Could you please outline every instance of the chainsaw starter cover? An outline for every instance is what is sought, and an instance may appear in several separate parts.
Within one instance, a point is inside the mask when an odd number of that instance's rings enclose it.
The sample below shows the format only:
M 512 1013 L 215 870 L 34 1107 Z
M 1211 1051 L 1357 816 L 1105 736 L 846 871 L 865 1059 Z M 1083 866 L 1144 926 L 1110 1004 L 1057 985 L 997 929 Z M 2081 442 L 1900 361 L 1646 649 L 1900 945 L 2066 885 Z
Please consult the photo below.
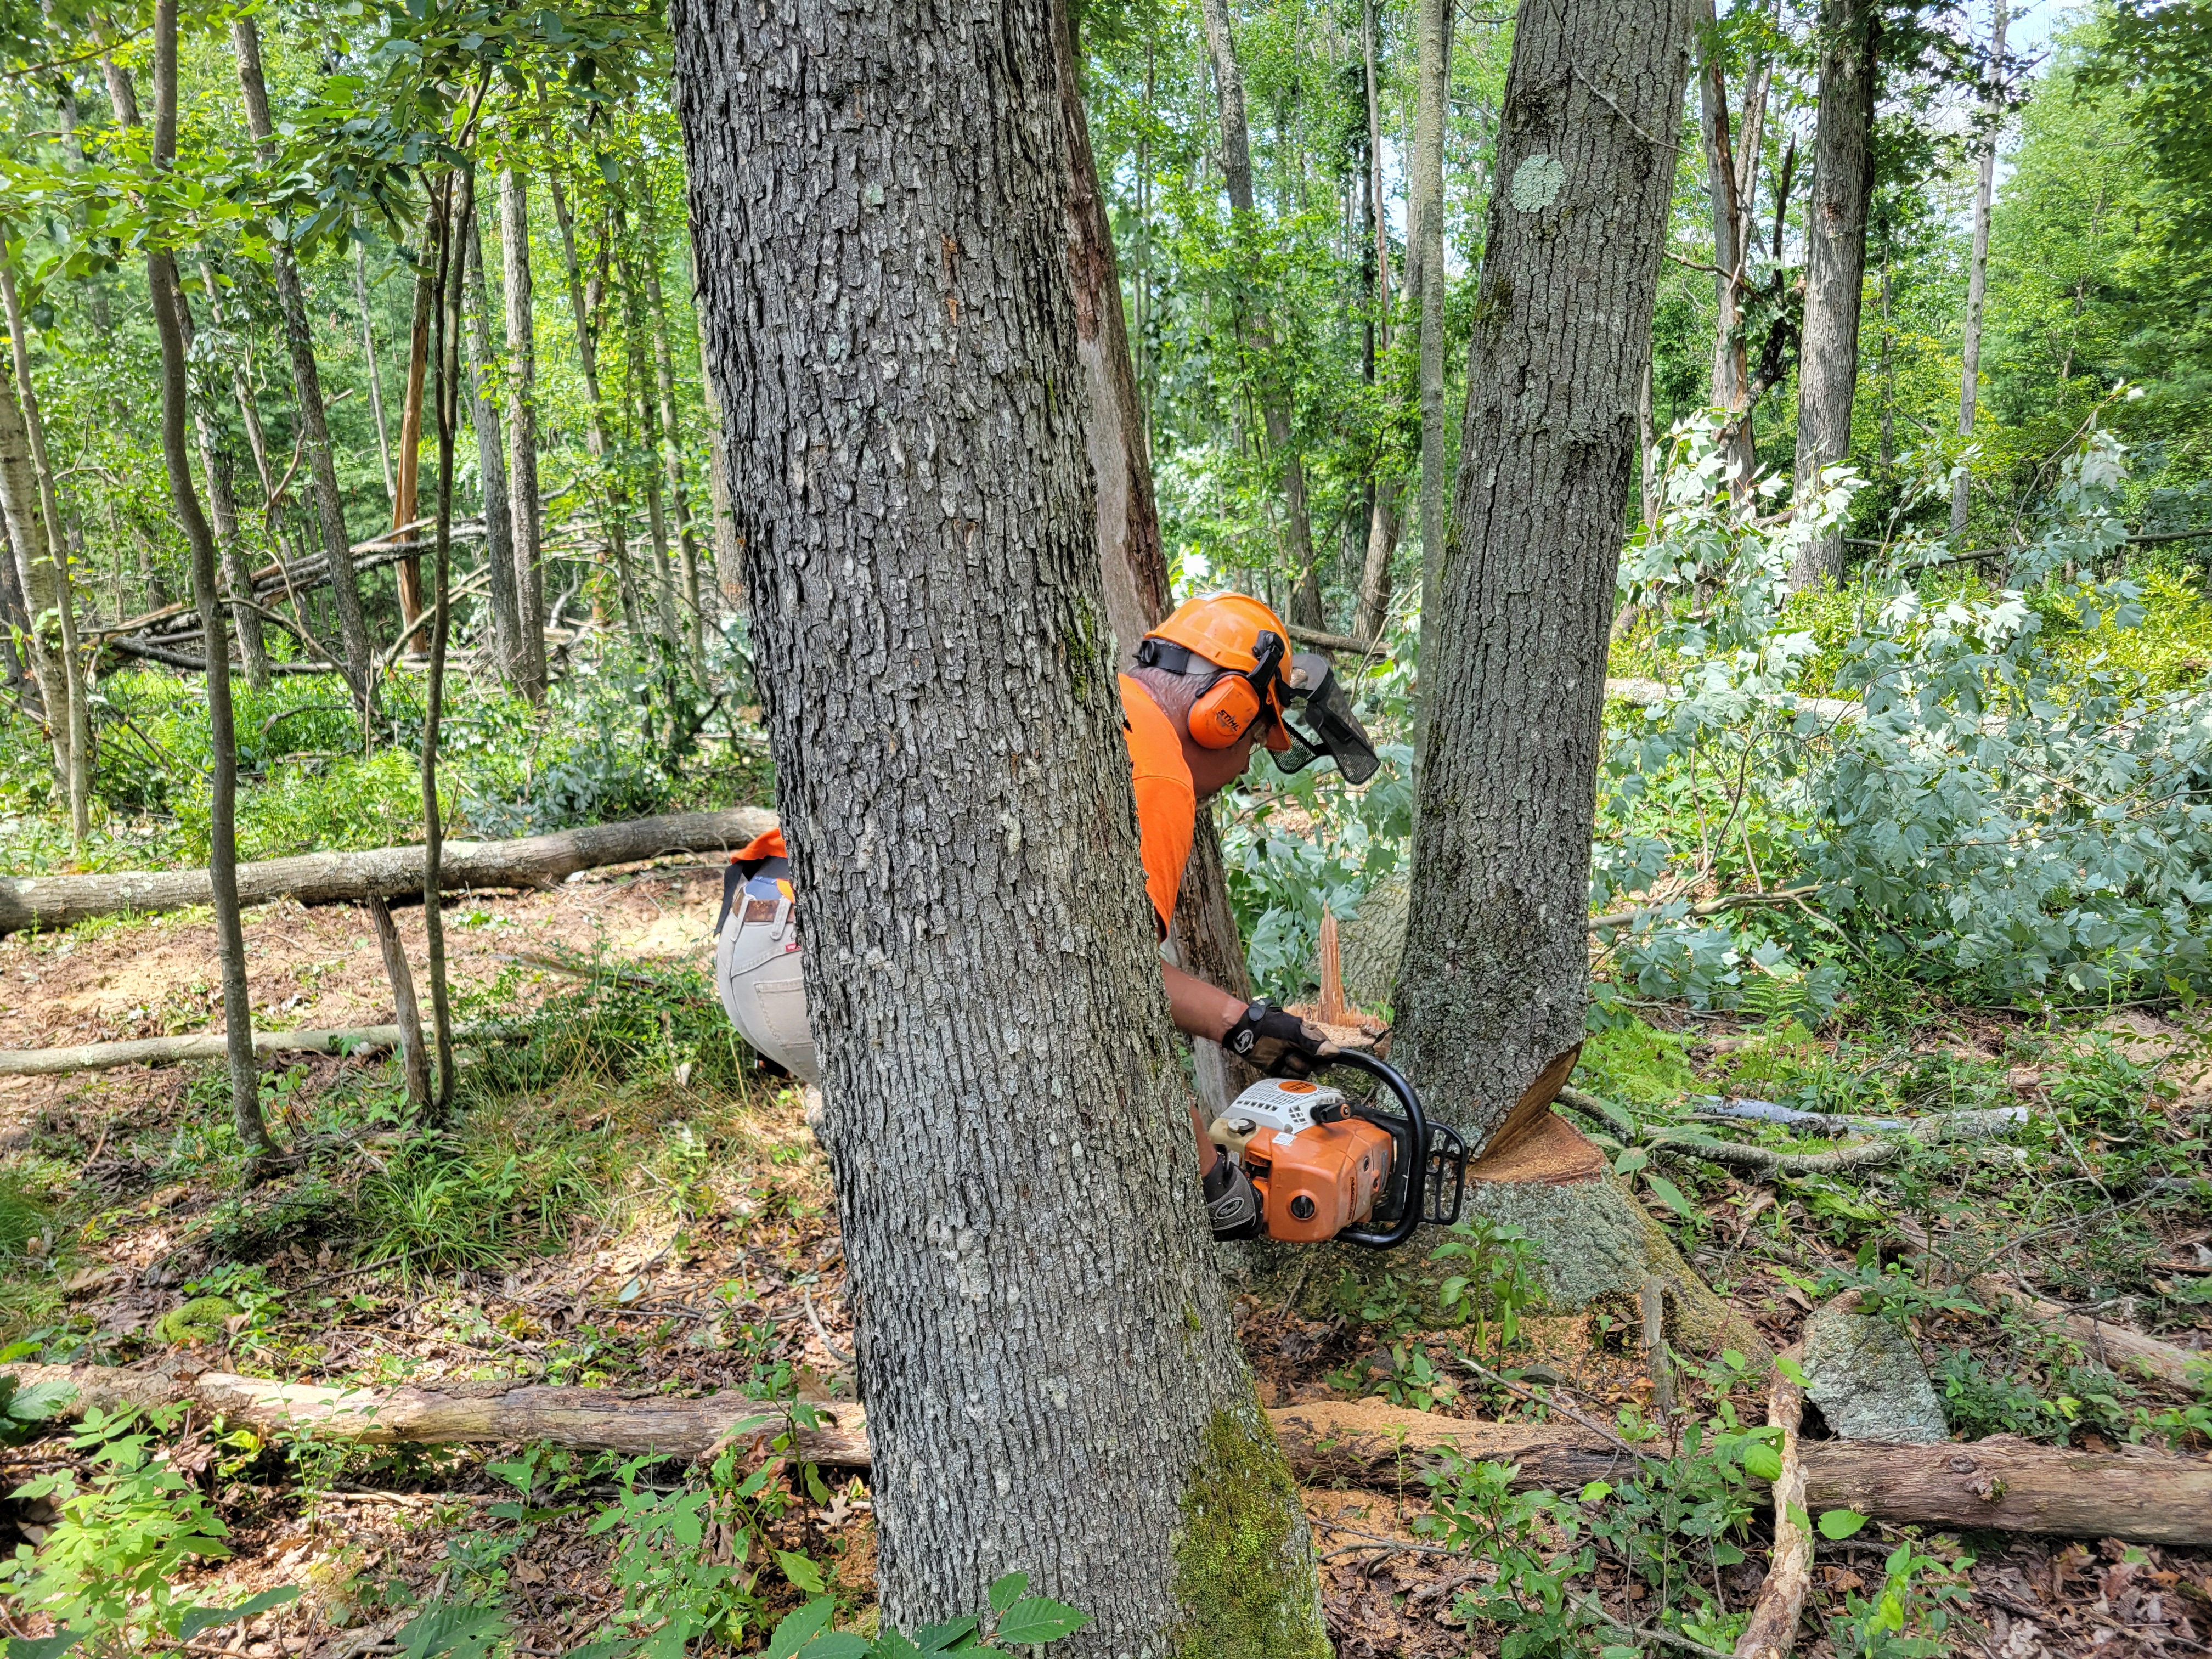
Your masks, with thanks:
M 1342 1092 L 1304 1079 L 1267 1079 L 1249 1088 L 1212 1127 L 1211 1138 L 1241 1158 L 1260 1197 L 1267 1236 L 1285 1243 L 1320 1243 L 1372 1219 L 1378 1198 L 1387 1188 L 1395 1145 L 1389 1131 L 1347 1113 Z

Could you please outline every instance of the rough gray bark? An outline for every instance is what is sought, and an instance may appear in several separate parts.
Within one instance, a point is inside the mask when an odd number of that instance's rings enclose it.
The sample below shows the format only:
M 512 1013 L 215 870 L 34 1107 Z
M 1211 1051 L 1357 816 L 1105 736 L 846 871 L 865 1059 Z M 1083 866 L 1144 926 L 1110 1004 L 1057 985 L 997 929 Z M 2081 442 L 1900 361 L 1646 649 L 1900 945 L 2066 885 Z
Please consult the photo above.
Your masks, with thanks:
M 690 239 L 692 287 L 691 312 L 699 339 L 702 364 L 701 386 L 708 427 L 709 495 L 715 577 L 722 600 L 741 611 L 748 608 L 743 586 L 743 557 L 735 525 L 729 477 L 726 432 L 714 377 L 703 368 L 707 356 L 703 307 L 697 301 L 696 236 Z
M 490 382 L 495 361 L 489 328 L 489 301 L 479 221 L 472 205 L 462 236 L 467 270 L 462 302 L 467 311 L 468 393 L 477 449 L 487 539 L 485 566 L 501 678 L 519 685 L 526 681 L 527 653 L 520 612 L 508 481 L 498 413 Z
M 1672 0 L 1656 12 L 1579 0 L 1525 0 L 1514 40 L 1475 326 L 1455 519 L 1436 621 L 1429 748 L 1418 786 L 1408 938 L 1398 989 L 1400 1064 L 1420 1080 L 1431 1111 L 1481 1144 L 1549 1062 L 1578 1043 L 1583 1033 L 1587 971 L 1586 894 L 1611 602 L 1636 434 L 1635 399 L 1645 362 L 1675 150 L 1644 135 L 1674 133 L 1687 74 L 1698 0 Z
M 161 407 L 162 447 L 173 502 L 190 546 L 192 586 L 203 631 L 212 765 L 209 873 L 220 962 L 234 1127 L 248 1158 L 248 1179 L 276 1152 L 262 1120 L 236 873 L 235 820 L 236 755 L 225 620 L 217 586 L 216 544 L 193 485 L 185 437 L 186 362 L 176 301 L 179 291 L 173 255 L 158 247 L 147 255 L 147 276 L 162 358 Z M 166 172 L 173 161 L 177 127 L 177 0 L 156 0 L 154 28 L 155 111 L 150 159 L 156 172 Z
M 1971 440 L 1974 428 L 1996 160 L 2000 134 L 1997 125 L 2002 105 L 2002 74 L 2010 7 L 2009 0 L 1991 0 L 1990 82 L 1985 95 L 1985 118 L 1990 124 L 1980 149 L 1967 301 L 1962 330 L 1962 367 L 1959 432 L 1962 441 Z M 1971 477 L 1963 463 L 1953 482 L 1948 531 L 1954 538 L 1964 535 L 1967 526 Z M 1884 270 L 1885 311 L 1888 291 L 1887 271 Z
M 1222 1287 L 1210 1270 L 1188 1113 L 1142 892 L 1085 446 L 1088 416 L 1066 265 L 1067 167 L 1050 4 L 1036 0 L 845 7 L 825 1 L 678 0 L 671 12 L 711 373 L 721 394 L 779 801 L 807 908 L 806 995 L 825 1060 L 825 1133 L 858 1307 L 860 1387 L 869 1408 L 884 1622 L 902 1626 L 979 1607 L 993 1577 L 1014 1567 L 1092 1616 L 1070 1655 L 1327 1651 L 1303 1518 L 1249 1388 Z M 1207 1558 L 1234 1532 L 1247 1566 L 1232 1583 L 1207 1583 Z
M 1328 625 L 1322 611 L 1305 481 L 1300 456 L 1294 441 L 1290 404 L 1279 387 L 1270 385 L 1261 388 L 1261 410 L 1268 451 L 1280 466 L 1285 511 L 1286 557 L 1296 583 L 1290 620 L 1318 629 Z M 1203 0 L 1203 27 L 1216 85 L 1223 137 L 1223 163 L 1226 188 L 1240 235 L 1249 237 L 1257 233 L 1244 87 L 1226 0 Z M 1274 354 L 1272 330 L 1265 315 L 1245 319 L 1253 354 L 1261 363 L 1271 366 Z
M 290 358 L 305 453 L 325 554 L 330 563 L 332 592 L 343 656 L 364 722 L 374 702 L 374 654 L 356 574 L 347 552 L 349 544 L 314 349 L 296 263 L 289 245 L 280 239 L 270 240 L 270 269 Z M 273 155 L 273 125 L 263 75 L 257 25 L 250 14 L 233 20 L 232 34 L 250 135 L 265 160 Z
M 1747 288 L 1746 271 L 1756 241 L 1749 215 L 1749 189 L 1755 173 L 1769 69 L 1755 68 L 1747 80 L 1741 137 L 1732 131 L 1728 105 L 1725 66 L 1719 49 L 1718 27 L 1713 6 L 1709 0 L 1701 20 L 1702 60 L 1698 74 L 1701 141 L 1705 150 L 1715 249 L 1717 318 L 1711 386 L 1712 404 L 1732 416 L 1740 416 L 1747 406 L 1752 378 L 1741 307 Z M 1734 424 L 1725 451 L 1737 470 L 1733 491 L 1740 498 L 1748 494 L 1757 460 L 1750 420 L 1741 418 Z
M 536 365 L 526 184 L 521 173 L 509 167 L 499 174 L 503 258 L 503 293 L 507 360 L 507 419 L 512 539 L 519 611 L 526 655 L 518 672 L 522 690 L 534 702 L 543 702 L 547 680 L 542 561 L 542 526 L 537 462 Z
M 1057 34 L 1064 132 L 1067 148 L 1067 266 L 1077 329 L 1077 353 L 1091 398 L 1085 445 L 1095 483 L 1095 508 L 1105 610 L 1117 667 L 1133 666 L 1139 641 L 1171 608 L 1172 596 L 1143 433 L 1141 404 L 1129 353 L 1116 252 L 1089 133 L 1078 69 L 1082 60 L 1075 14 L 1063 4 Z M 1200 807 L 1192 852 L 1177 901 L 1173 944 L 1181 966 L 1235 995 L 1250 996 L 1241 935 L 1226 890 L 1225 870 L 1209 808 Z M 1224 1110 L 1243 1082 L 1218 1044 L 1194 1041 L 1195 1073 L 1206 1105 L 1215 1114 Z
M 1419 381 L 1421 426 L 1419 519 L 1421 553 L 1421 664 L 1427 664 L 1434 615 L 1431 600 L 1437 592 L 1445 541 L 1448 501 L 1443 322 L 1446 284 L 1443 167 L 1449 88 L 1451 27 L 1455 9 L 1450 0 L 1416 0 L 1417 94 L 1412 210 L 1418 246 L 1416 276 L 1420 321 Z M 1425 728 L 1425 720 L 1417 719 L 1417 743 Z M 1426 708 L 1425 687 L 1419 705 Z
M 1798 420 L 1794 472 L 1796 499 L 1810 498 L 1820 470 L 1847 459 L 1858 362 L 1857 343 L 1873 167 L 1871 140 L 1881 19 L 1878 0 L 1823 0 L 1814 166 L 1806 233 L 1808 251 L 1803 324 L 1799 361 Z M 1788 577 L 1792 591 L 1814 586 L 1842 574 L 1844 546 L 1840 523 L 1829 534 L 1802 548 Z

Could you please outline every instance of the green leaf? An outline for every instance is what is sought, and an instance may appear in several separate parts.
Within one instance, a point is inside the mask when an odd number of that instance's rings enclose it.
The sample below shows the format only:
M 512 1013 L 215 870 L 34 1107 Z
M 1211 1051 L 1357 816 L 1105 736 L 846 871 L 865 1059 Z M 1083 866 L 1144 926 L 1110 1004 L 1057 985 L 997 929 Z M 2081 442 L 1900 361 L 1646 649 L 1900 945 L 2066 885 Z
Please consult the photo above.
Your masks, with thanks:
M 395 1638 L 404 1659 L 438 1659 L 451 1653 L 458 1659 L 479 1659 L 508 1634 L 507 1622 L 498 1609 L 466 1603 L 441 1601 L 425 1607 Z
M 76 1647 L 88 1632 L 64 1630 L 46 1638 L 15 1637 L 9 1639 L 7 1650 L 9 1659 L 59 1659 Z
M 1613 1495 L 1615 1490 L 1609 1483 L 1601 1480 L 1589 1482 L 1580 1493 L 1578 1501 L 1585 1504 L 1598 1503 Z
M 1464 1295 L 1469 1281 L 1465 1276 L 1455 1275 L 1444 1279 L 1438 1288 L 1438 1303 L 1441 1307 L 1447 1309 L 1455 1306 Z
M 872 1650 L 873 1659 L 923 1659 L 923 1651 L 911 1640 L 894 1628 L 884 1631 L 878 1637 Z
M 952 1620 L 926 1626 L 917 1632 L 915 1639 L 925 1654 L 933 1655 L 960 1650 L 971 1644 L 979 1621 L 975 1615 L 965 1615 Z
M 1087 1613 L 1061 1603 L 1044 1597 L 1027 1597 L 1014 1601 L 1002 1612 L 993 1638 L 1000 1644 L 1016 1645 L 1051 1642 L 1073 1633 L 1091 1623 Z
M 1650 1158 L 1647 1150 L 1641 1148 L 1632 1148 L 1623 1152 L 1613 1165 L 1615 1175 L 1625 1176 L 1645 1168 Z
M 1029 1583 L 1029 1575 L 1024 1571 L 1015 1571 L 1004 1576 L 988 1587 L 988 1598 L 993 1612 L 1002 1614 L 1024 1595 Z
M 766 1652 L 765 1659 L 792 1659 L 808 1642 L 827 1627 L 835 1610 L 835 1599 L 823 1595 L 812 1600 L 783 1619 L 775 1628 Z
M 1778 1480 L 1783 1473 L 1782 1460 L 1774 1449 L 1763 1443 L 1754 1442 L 1745 1446 L 1741 1455 L 1742 1464 L 1747 1472 L 1756 1478 L 1771 1483 Z
M 1645 1177 L 1645 1188 L 1668 1206 L 1686 1219 L 1694 1218 L 1697 1212 L 1687 1199 L 1672 1182 L 1661 1176 L 1647 1174 Z
M 1854 1536 L 1866 1523 L 1868 1516 L 1848 1509 L 1826 1510 L 1820 1516 L 1817 1525 L 1821 1535 L 1832 1540 L 1839 1540 Z
M 830 1631 L 819 1634 L 801 1650 L 801 1659 L 867 1659 L 872 1650 L 871 1644 L 864 1638 L 851 1632 Z
M 1787 1355 L 1782 1355 L 1775 1360 L 1777 1370 L 1784 1378 L 1800 1389 L 1808 1387 L 1809 1380 L 1799 1362 Z
M 7 1415 L 21 1421 L 45 1421 L 76 1397 L 76 1389 L 72 1383 L 50 1381 L 17 1388 L 7 1401 Z
M 298 1599 L 301 1592 L 297 1585 L 290 1585 L 262 1592 L 229 1608 L 194 1606 L 185 1610 L 179 1620 L 176 1633 L 179 1640 L 190 1641 L 207 1630 L 241 1620 L 276 1607 L 286 1605 Z
M 812 1595 L 822 1595 L 827 1589 L 820 1567 L 805 1554 L 778 1550 L 775 1553 L 777 1560 L 787 1578 L 796 1587 Z

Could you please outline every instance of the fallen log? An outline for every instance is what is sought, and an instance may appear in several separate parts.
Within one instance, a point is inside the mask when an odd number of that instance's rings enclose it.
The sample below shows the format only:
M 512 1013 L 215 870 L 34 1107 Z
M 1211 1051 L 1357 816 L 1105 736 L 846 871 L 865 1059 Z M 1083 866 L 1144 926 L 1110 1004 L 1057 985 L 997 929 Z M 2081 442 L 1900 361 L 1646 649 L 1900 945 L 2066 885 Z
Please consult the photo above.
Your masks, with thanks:
M 225 1058 L 225 1035 L 204 1033 L 32 1050 L 0 1051 L 0 1077 L 58 1075 L 142 1064 L 160 1064 Z M 256 1054 L 309 1053 L 335 1054 L 394 1048 L 401 1041 L 401 1028 L 397 1024 L 253 1032 L 253 1045 Z M 464 1027 L 455 1032 L 455 1041 L 465 1043 L 497 1041 L 524 1035 L 520 1027 Z
M 728 851 L 775 827 L 775 815 L 766 808 L 739 807 L 720 811 L 672 814 L 501 842 L 447 843 L 441 867 L 443 890 L 550 886 L 578 871 L 674 854 Z M 204 869 L 163 872 L 142 872 L 0 879 L 0 933 L 36 927 L 57 930 L 90 917 L 124 912 L 168 911 L 211 902 L 209 875 Z M 348 853 L 316 854 L 241 865 L 237 871 L 240 902 L 250 906 L 289 896 L 308 904 L 420 894 L 422 885 L 423 848 L 415 845 Z
M 726 1395 L 687 1400 L 652 1393 L 507 1382 L 353 1389 L 271 1382 L 210 1371 L 185 1381 L 159 1372 L 23 1364 L 9 1368 L 24 1385 L 53 1382 L 78 1390 L 70 1410 L 190 1402 L 265 1433 L 312 1433 L 323 1439 L 371 1443 L 548 1441 L 578 1449 L 695 1458 L 713 1450 L 763 1409 L 759 1402 Z M 1827 1441 L 1802 1446 L 1808 1509 L 1848 1508 L 1885 1520 L 2191 1546 L 2212 1545 L 2212 1461 L 2156 1454 L 2098 1455 L 1995 1439 L 1968 1445 L 1899 1446 Z M 1633 1459 L 1600 1437 L 1554 1424 L 1498 1424 L 1450 1419 L 1367 1401 L 1300 1405 L 1268 1412 L 1290 1462 L 1302 1479 L 1400 1486 L 1448 1447 L 1467 1458 L 1518 1463 L 1520 1484 L 1574 1492 L 1595 1479 L 1619 1479 Z M 834 1421 L 794 1434 L 793 1455 L 834 1467 L 866 1468 L 871 1461 L 864 1410 L 842 1402 L 817 1407 Z

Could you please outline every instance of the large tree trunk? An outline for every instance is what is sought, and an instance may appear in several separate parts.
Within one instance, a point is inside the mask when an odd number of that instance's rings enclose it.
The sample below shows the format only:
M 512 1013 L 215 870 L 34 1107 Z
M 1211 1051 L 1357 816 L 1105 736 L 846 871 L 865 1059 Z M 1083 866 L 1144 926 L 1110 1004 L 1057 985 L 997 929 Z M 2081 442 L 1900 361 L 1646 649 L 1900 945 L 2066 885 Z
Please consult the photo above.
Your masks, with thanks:
M 1293 436 L 1291 402 L 1274 382 L 1273 331 L 1264 314 L 1245 322 L 1255 356 L 1268 368 L 1270 384 L 1262 389 L 1261 410 L 1269 454 L 1280 468 L 1286 523 L 1286 555 L 1295 583 L 1290 621 L 1316 629 L 1325 628 L 1303 465 Z M 1238 237 L 1255 239 L 1260 230 L 1255 215 L 1245 94 L 1226 0 L 1203 0 L 1204 33 L 1216 83 L 1223 138 L 1223 167 Z
M 534 702 L 543 702 L 547 680 L 542 561 L 542 526 L 537 461 L 536 380 L 532 285 L 526 180 L 510 167 L 499 174 L 503 258 L 503 292 L 507 359 L 507 425 L 512 535 L 518 605 L 526 655 L 519 671 L 521 690 Z
M 275 1152 L 261 1115 L 236 871 L 235 823 L 236 752 L 225 622 L 216 580 L 216 549 L 192 481 L 185 438 L 186 357 L 177 301 L 179 294 L 173 256 L 159 248 L 147 255 L 147 275 L 162 360 L 161 409 L 162 447 L 172 498 L 190 547 L 193 589 L 203 632 L 212 766 L 209 877 L 220 960 L 234 1128 L 248 1157 L 248 1181 Z M 155 109 L 151 158 L 156 173 L 167 171 L 173 160 L 177 126 L 177 0 L 156 0 L 154 27 Z
M 1990 125 L 1981 146 L 1975 208 L 1967 301 L 1962 331 L 1962 367 L 1959 429 L 1961 441 L 1970 441 L 1974 428 L 1995 169 L 1999 138 L 2005 42 L 2010 9 L 2009 0 L 1992 0 L 1990 82 L 1985 95 L 1984 118 Z M 1954 538 L 1965 535 L 1970 501 L 1970 470 L 1962 459 L 1953 483 L 1948 531 Z M 1886 312 L 1889 277 L 1884 269 L 1884 297 Z
M 441 862 L 441 885 L 447 891 L 494 888 L 549 888 L 577 871 L 689 852 L 730 852 L 777 825 L 775 815 L 763 808 L 743 807 L 669 815 L 593 826 L 514 840 L 449 847 Z M 51 932 L 94 916 L 131 911 L 146 914 L 210 904 L 212 893 L 207 872 L 189 870 L 0 878 L 0 933 L 36 927 Z M 423 848 L 413 845 L 356 852 L 312 854 L 239 866 L 235 876 L 241 904 L 256 904 L 289 896 L 304 903 L 344 902 L 421 892 L 424 884 Z
M 1419 518 L 1421 552 L 1420 671 L 1423 682 L 1417 708 L 1425 712 L 1428 702 L 1426 680 L 1434 620 L 1433 601 L 1438 594 L 1448 510 L 1443 314 L 1446 282 L 1443 165 L 1449 77 L 1451 27 L 1455 8 L 1451 0 L 1416 0 L 1417 64 L 1416 126 L 1411 204 L 1418 243 L 1417 276 L 1420 322 L 1419 382 L 1421 428 L 1421 473 Z M 1425 718 L 1417 715 L 1417 743 L 1425 750 Z
M 271 239 L 270 265 L 291 363 L 304 447 L 325 553 L 328 560 L 341 648 L 366 729 L 374 696 L 374 659 L 356 574 L 348 553 L 349 544 L 314 349 L 296 264 L 288 242 Z M 232 22 L 233 40 L 250 133 L 265 160 L 274 154 L 273 127 L 262 69 L 257 25 L 251 15 L 241 15 Z
M 1128 348 L 1115 246 L 1097 169 L 1079 82 L 1079 23 L 1072 6 L 1061 5 L 1059 70 L 1069 164 L 1067 185 L 1067 265 L 1077 329 L 1077 352 L 1091 399 L 1086 447 L 1095 481 L 1096 514 L 1106 615 L 1119 667 L 1133 665 L 1138 643 L 1171 609 L 1172 597 L 1145 441 L 1140 403 Z M 1249 997 L 1249 981 L 1241 937 L 1227 891 L 1224 862 L 1209 809 L 1201 806 L 1177 904 L 1171 944 L 1182 968 L 1240 997 Z M 1213 1114 L 1225 1109 L 1245 1079 L 1218 1044 L 1199 1038 L 1193 1045 L 1199 1091 Z
M 1588 957 L 1586 898 L 1611 604 L 1636 434 L 1634 400 L 1645 365 L 1674 151 L 1643 136 L 1675 131 L 1698 4 L 1674 0 L 1654 14 L 1579 0 L 1526 0 L 1515 35 L 1472 355 L 1454 538 L 1436 623 L 1430 744 L 1418 790 L 1408 937 L 1398 988 L 1400 1055 L 1437 1115 L 1481 1145 L 1553 1060 L 1577 1047 L 1583 1033 Z
M 28 371 L 27 351 L 11 268 L 0 252 L 0 282 L 11 339 L 10 364 L 0 374 L 0 512 L 4 512 L 29 622 L 27 638 L 60 792 L 70 807 L 73 845 L 81 846 L 88 831 L 88 718 L 75 647 L 74 609 L 64 539 L 55 504 Z
M 714 376 L 703 369 L 707 356 L 703 307 L 697 301 L 696 236 L 690 239 L 692 302 L 690 307 L 698 337 L 702 364 L 701 388 L 708 423 L 709 503 L 712 520 L 714 573 L 721 600 L 741 611 L 747 608 L 743 586 L 743 556 L 737 533 L 730 481 L 726 426 Z
M 467 312 L 468 379 L 471 410 L 477 443 L 487 536 L 486 566 L 501 676 L 513 684 L 526 682 L 526 654 L 520 610 L 507 475 L 499 418 L 491 383 L 495 362 L 489 329 L 489 302 L 479 222 L 472 200 L 462 240 L 468 270 L 461 300 Z
M 1310 1551 L 1289 1477 L 1257 1409 L 1207 1248 L 1188 1113 L 1144 902 L 1085 451 L 1087 411 L 1066 266 L 1068 167 L 1051 7 L 1036 0 L 851 8 L 811 0 L 767 13 L 744 0 L 679 0 L 672 15 L 709 356 L 732 425 L 732 465 L 779 799 L 807 910 L 806 995 L 825 1060 L 826 1137 L 860 1317 L 859 1380 L 871 1413 L 884 1622 L 904 1626 L 977 1608 L 994 1576 L 1016 1567 L 1095 1620 L 1065 1645 L 1078 1656 L 1184 1650 L 1325 1654 Z
M 1796 501 L 1812 500 L 1820 470 L 1847 459 L 1858 363 L 1857 343 L 1873 169 L 1872 133 L 1881 15 L 1877 0 L 1823 0 L 1814 180 L 1807 221 L 1807 283 L 1799 365 L 1798 421 L 1794 473 Z M 1841 577 L 1844 553 L 1841 524 L 1800 550 L 1788 578 L 1793 591 Z

